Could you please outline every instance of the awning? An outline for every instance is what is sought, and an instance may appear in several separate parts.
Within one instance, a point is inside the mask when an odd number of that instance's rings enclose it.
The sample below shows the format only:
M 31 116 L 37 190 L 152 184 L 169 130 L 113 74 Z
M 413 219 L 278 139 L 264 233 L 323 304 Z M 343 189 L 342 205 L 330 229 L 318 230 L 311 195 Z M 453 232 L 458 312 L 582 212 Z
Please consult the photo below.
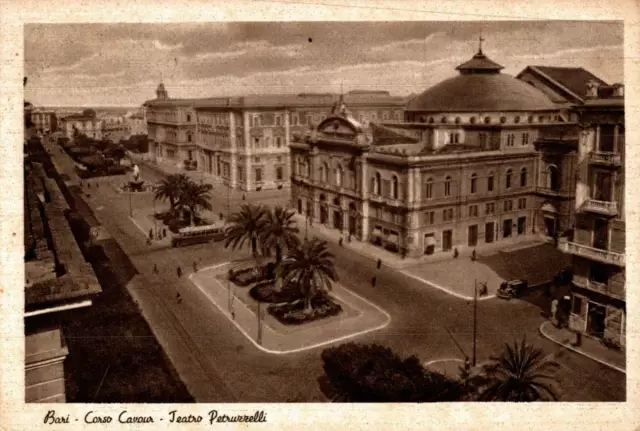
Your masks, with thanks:
M 372 231 L 372 236 L 382 236 L 382 232 L 380 228 L 374 227 L 374 229 Z
M 391 243 L 396 244 L 398 243 L 398 235 L 395 233 L 390 233 L 386 239 L 387 241 Z
M 541 207 L 541 211 L 546 212 L 553 213 L 557 213 L 557 211 L 555 207 L 551 204 L 550 203 L 546 203 Z
M 426 236 L 425 238 L 425 242 L 427 246 L 435 246 L 436 244 L 436 240 L 434 236 Z

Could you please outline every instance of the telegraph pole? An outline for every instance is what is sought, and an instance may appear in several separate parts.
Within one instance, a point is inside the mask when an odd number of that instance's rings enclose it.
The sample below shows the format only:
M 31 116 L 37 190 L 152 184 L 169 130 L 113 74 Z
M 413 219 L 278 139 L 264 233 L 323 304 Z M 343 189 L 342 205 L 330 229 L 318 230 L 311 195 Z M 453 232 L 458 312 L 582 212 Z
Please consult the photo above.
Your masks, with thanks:
M 233 296 L 231 282 L 227 276 L 227 282 L 228 296 L 229 294 L 228 301 L 229 311 L 233 321 L 235 319 L 235 314 L 233 308 Z M 226 181 L 227 197 L 227 212 L 226 227 L 228 227 L 229 220 L 230 214 L 230 190 L 231 184 L 225 179 L 224 185 Z
M 472 364 L 475 368 L 476 364 L 476 352 L 477 330 L 477 280 L 474 280 L 474 294 L 473 317 L 473 343 L 472 360 Z
M 131 218 L 133 217 L 132 204 L 132 190 L 130 187 L 129 192 L 129 206 L 130 212 L 129 214 Z

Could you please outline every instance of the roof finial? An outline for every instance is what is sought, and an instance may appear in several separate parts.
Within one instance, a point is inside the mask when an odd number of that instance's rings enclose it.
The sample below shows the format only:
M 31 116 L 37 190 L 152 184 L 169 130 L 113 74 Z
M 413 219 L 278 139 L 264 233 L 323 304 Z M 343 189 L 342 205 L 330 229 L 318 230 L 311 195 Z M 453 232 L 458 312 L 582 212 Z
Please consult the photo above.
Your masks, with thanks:
M 483 54 L 482 49 L 482 43 L 485 39 L 482 36 L 482 31 L 480 31 L 479 42 L 479 54 Z

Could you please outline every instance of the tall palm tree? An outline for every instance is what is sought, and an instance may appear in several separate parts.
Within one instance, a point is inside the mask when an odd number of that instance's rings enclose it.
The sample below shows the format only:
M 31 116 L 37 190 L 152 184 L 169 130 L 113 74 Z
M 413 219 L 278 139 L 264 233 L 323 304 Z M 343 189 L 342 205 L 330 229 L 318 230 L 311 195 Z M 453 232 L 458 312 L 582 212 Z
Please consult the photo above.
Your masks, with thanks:
M 250 245 L 252 254 L 257 260 L 258 252 L 258 248 L 260 236 L 266 222 L 266 208 L 262 205 L 244 204 L 240 207 L 240 211 L 230 215 L 228 222 L 229 224 L 225 231 L 225 247 L 231 246 L 233 250 L 237 247 L 242 247 L 248 239 Z
M 212 184 L 198 184 L 189 180 L 184 187 L 183 191 L 176 205 L 182 207 L 186 207 L 189 209 L 190 217 L 190 224 L 194 225 L 197 212 L 200 208 L 207 210 L 212 210 L 211 197 L 210 193 L 213 188 Z
M 284 259 L 283 263 L 284 285 L 290 285 L 295 283 L 302 292 L 304 296 L 304 313 L 311 314 L 312 310 L 311 299 L 318 294 L 324 294 L 332 288 L 332 282 L 338 282 L 338 276 L 334 267 L 333 256 L 327 249 L 327 242 L 314 238 L 311 240 L 305 240 L 300 246 L 289 252 L 288 256 Z
M 557 381 L 553 370 L 558 368 L 559 364 L 549 356 L 543 356 L 543 350 L 526 343 L 523 339 L 520 343 L 516 342 L 512 345 L 506 344 L 502 353 L 497 357 L 492 357 L 492 363 L 483 366 L 481 371 L 487 379 L 488 384 L 480 393 L 478 399 L 482 401 L 558 401 Z
M 282 261 L 282 254 L 285 249 L 290 250 L 294 249 L 299 243 L 297 234 L 300 230 L 296 227 L 296 223 L 293 219 L 295 212 L 277 205 L 273 210 L 267 211 L 265 219 L 265 224 L 261 232 L 260 241 L 262 246 L 267 250 L 275 249 L 275 263 L 277 267 Z
M 189 182 L 189 178 L 183 174 L 171 174 L 164 178 L 160 184 L 156 187 L 153 199 L 162 201 L 168 199 L 170 203 L 171 211 L 175 211 L 176 206 L 180 199 L 186 186 Z

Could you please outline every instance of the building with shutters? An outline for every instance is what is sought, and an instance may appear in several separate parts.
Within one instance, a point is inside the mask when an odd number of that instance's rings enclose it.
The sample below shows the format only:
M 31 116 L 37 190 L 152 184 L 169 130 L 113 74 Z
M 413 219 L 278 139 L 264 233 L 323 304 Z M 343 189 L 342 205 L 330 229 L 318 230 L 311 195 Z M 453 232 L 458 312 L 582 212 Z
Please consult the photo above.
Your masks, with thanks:
M 581 129 L 578 162 L 575 206 L 576 212 L 576 224 L 572 234 L 560 241 L 560 249 L 573 256 L 572 265 L 574 274 L 571 293 L 570 329 L 598 338 L 603 338 L 616 345 L 624 346 L 626 329 L 625 274 L 625 183 L 624 178 L 625 148 L 624 95 L 622 85 L 604 85 L 598 81 L 591 81 L 584 103 L 575 107 Z
M 182 168 L 200 171 L 207 175 L 207 179 L 223 183 L 235 189 L 248 191 L 286 188 L 290 186 L 290 167 L 289 146 L 293 132 L 302 132 L 318 124 L 325 119 L 338 99 L 338 94 L 306 94 L 264 95 L 237 97 L 224 97 L 201 99 L 169 99 L 162 83 L 155 100 L 145 102 L 145 112 L 150 142 L 149 157 L 157 163 L 167 163 Z M 344 96 L 353 105 L 356 115 L 364 121 L 376 121 L 380 120 L 402 122 L 405 99 L 393 96 L 384 91 L 353 91 Z
M 363 124 L 349 111 L 350 107 L 346 102 L 315 129 L 296 136 L 291 145 L 292 169 L 292 204 L 298 211 L 314 221 L 337 229 L 345 235 L 411 256 L 478 247 L 498 242 L 518 242 L 536 235 L 552 239 L 572 226 L 575 189 L 575 165 L 578 137 L 577 125 L 572 121 L 570 110 L 553 102 L 544 92 L 524 81 L 500 72 L 503 67 L 489 59 L 480 49 L 473 58 L 457 67 L 458 75 L 439 83 L 411 99 L 405 109 L 403 125 L 384 122 Z

